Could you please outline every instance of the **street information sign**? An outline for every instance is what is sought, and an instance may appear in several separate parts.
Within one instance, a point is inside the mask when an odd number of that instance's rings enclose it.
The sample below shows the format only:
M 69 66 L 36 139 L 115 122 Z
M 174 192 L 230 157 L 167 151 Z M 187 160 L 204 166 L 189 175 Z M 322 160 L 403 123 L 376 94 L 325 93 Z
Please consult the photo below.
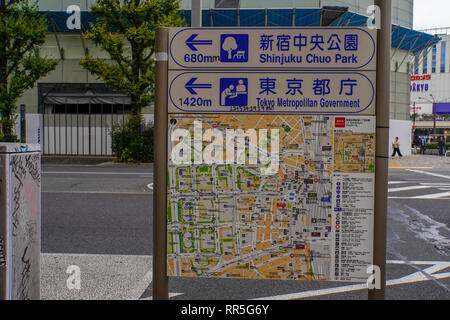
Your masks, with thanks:
M 167 237 L 167 276 L 261 279 L 321 280 L 367 282 L 367 269 L 373 262 L 373 233 L 375 165 L 375 87 L 376 33 L 363 28 L 314 28 L 169 28 L 169 40 L 167 106 L 168 110 Z
M 302 69 L 323 70 L 375 70 L 376 62 L 376 30 L 352 27 L 296 27 L 294 28 L 170 28 L 169 33 L 169 69 L 229 69 L 233 68 L 298 70 Z
M 296 113 L 309 114 L 374 114 L 375 100 L 375 72 L 267 72 L 227 72 L 169 71 L 169 112 L 184 112 L 191 113 L 195 112 L 214 113 L 252 113 L 256 112 L 267 113 L 275 112 L 282 114 Z

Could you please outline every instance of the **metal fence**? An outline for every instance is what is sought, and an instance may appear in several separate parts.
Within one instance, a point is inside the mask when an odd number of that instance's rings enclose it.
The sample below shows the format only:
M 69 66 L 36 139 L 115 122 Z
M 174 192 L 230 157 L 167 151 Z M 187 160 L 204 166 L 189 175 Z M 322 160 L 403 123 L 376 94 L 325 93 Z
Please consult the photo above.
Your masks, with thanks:
M 107 106 L 101 105 L 99 113 L 98 105 L 95 105 L 95 111 L 92 105 L 87 106 L 88 112 L 84 113 L 85 105 L 79 105 L 45 105 L 42 120 L 42 150 L 44 155 L 87 155 L 108 156 L 112 155 L 111 144 L 111 130 L 113 126 L 121 126 L 125 123 L 127 115 L 127 105 L 111 105 Z M 65 112 L 60 112 L 62 107 Z

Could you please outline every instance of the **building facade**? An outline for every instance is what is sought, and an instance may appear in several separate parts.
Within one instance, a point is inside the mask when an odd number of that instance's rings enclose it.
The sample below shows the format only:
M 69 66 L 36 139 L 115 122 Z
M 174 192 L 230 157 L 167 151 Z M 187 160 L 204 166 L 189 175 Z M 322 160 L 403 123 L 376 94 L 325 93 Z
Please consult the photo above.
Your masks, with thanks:
M 26 92 L 18 103 L 24 104 L 26 112 L 26 130 L 27 142 L 42 144 L 44 154 L 67 155 L 111 155 L 111 139 L 109 133 L 113 125 L 121 125 L 125 121 L 129 108 L 129 99 L 108 89 L 101 81 L 80 66 L 79 62 L 87 53 L 109 60 L 108 55 L 89 41 L 83 39 L 81 34 L 89 24 L 86 14 L 95 0 L 39 0 L 40 11 L 48 11 L 51 15 L 49 30 L 46 41 L 40 51 L 41 55 L 60 60 L 57 68 L 45 78 L 40 79 L 36 87 Z M 204 26 L 218 26 L 220 17 L 231 13 L 230 8 L 238 11 L 238 19 L 233 26 L 240 26 L 239 12 L 252 9 L 266 10 L 266 16 L 262 15 L 260 26 L 303 26 L 306 20 L 299 20 L 298 16 L 302 10 L 316 9 L 317 20 L 313 25 L 322 25 L 365 26 L 368 19 L 368 7 L 374 3 L 368 0 L 280 0 L 275 2 L 268 0 L 202 0 Z M 410 113 L 410 84 L 411 58 L 414 52 L 420 51 L 427 46 L 416 39 L 421 35 L 413 34 L 412 28 L 413 16 L 413 0 L 393 0 L 393 7 L 393 38 L 392 59 L 390 116 L 392 130 L 391 137 L 400 136 L 402 140 L 410 139 L 411 128 Z M 74 5 L 81 9 L 81 29 L 70 28 L 72 22 Z M 325 22 L 325 10 L 326 6 L 340 6 L 346 9 L 334 17 L 331 11 L 327 11 L 330 18 Z M 191 0 L 181 0 L 181 13 L 190 18 Z M 149 105 L 143 111 L 147 122 L 153 122 L 153 106 Z M 291 11 L 288 21 L 276 16 Z M 288 11 L 275 11 L 279 9 Z
M 411 99 L 410 112 L 417 134 L 426 136 L 434 134 L 434 128 L 436 128 L 436 134 L 450 135 L 450 127 L 449 123 L 450 117 L 450 28 L 439 28 L 426 31 L 439 35 L 441 40 L 420 54 L 415 55 L 413 61 L 414 66 L 412 72 L 410 89 L 411 93 Z M 433 122 L 436 117 L 436 123 Z

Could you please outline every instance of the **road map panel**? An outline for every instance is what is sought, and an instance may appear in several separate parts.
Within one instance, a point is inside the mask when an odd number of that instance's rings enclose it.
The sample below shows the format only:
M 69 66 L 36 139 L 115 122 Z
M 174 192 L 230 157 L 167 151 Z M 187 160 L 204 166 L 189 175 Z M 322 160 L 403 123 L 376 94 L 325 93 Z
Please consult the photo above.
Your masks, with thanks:
M 372 263 L 372 242 L 374 164 L 375 118 L 370 116 L 348 116 L 247 115 L 169 115 L 168 215 L 167 253 L 168 255 L 168 276 L 261 279 L 366 281 L 366 267 Z M 348 226 L 346 216 L 356 217 L 355 210 L 359 210 L 354 226 Z M 353 175 L 363 180 L 365 184 L 351 183 Z M 361 204 L 365 211 L 355 208 L 355 203 Z M 348 261 L 352 261 L 352 268 L 348 268 Z M 242 140 L 236 137 L 244 132 Z

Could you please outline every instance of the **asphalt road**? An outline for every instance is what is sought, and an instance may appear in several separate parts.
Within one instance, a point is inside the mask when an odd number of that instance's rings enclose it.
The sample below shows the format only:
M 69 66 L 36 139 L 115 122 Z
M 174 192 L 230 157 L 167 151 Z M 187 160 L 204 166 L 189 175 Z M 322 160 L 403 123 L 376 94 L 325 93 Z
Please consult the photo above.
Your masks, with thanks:
M 47 166 L 42 167 L 42 253 L 68 253 L 122 255 L 152 255 L 152 167 L 114 166 Z M 387 253 L 388 265 L 387 270 L 388 285 L 386 299 L 450 299 L 450 208 L 450 170 L 418 170 L 396 169 L 389 172 L 388 233 Z M 288 299 L 367 299 L 367 292 L 350 283 L 253 280 L 170 278 L 169 288 L 175 299 L 253 299 L 257 298 Z M 151 284 L 141 297 L 151 296 Z
M 149 184 L 153 182 L 153 167 L 111 167 L 43 166 L 42 171 L 42 253 L 71 253 L 148 255 L 152 254 L 152 216 L 153 198 Z

